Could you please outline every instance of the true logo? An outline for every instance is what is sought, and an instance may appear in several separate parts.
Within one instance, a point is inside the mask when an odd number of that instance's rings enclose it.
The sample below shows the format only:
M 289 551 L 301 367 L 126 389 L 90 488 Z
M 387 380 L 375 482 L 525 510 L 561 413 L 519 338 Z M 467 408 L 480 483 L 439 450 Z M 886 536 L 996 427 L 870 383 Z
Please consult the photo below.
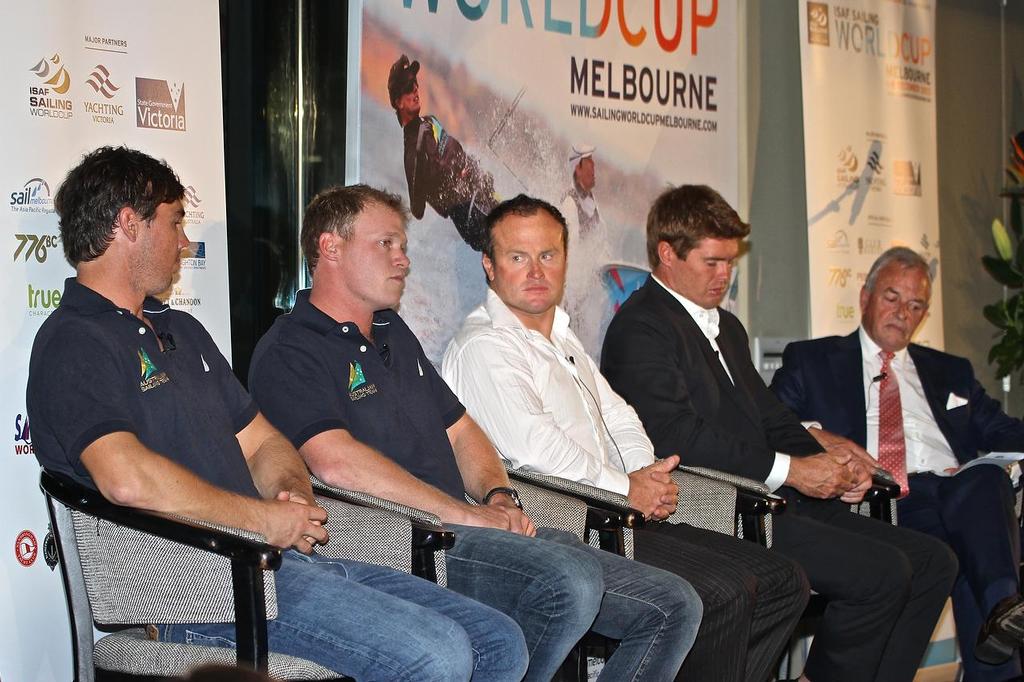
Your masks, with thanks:
M 377 391 L 375 384 L 368 384 L 362 367 L 360 361 L 350 362 L 349 380 L 348 387 L 350 400 L 355 401 L 359 400 L 376 393 Z
M 143 348 L 138 348 L 138 357 L 140 364 L 140 391 L 146 392 L 170 381 L 165 372 L 159 370 Z

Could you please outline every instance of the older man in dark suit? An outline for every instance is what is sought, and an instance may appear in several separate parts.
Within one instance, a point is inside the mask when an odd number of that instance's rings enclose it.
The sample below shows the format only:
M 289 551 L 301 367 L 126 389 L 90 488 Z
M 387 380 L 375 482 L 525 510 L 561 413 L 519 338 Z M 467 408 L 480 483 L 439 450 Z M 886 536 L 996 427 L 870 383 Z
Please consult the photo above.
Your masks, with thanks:
M 836 336 L 792 344 L 785 350 L 783 365 L 771 384 L 776 395 L 802 418 L 821 422 L 829 430 L 865 446 L 902 484 L 905 496 L 898 503 L 899 525 L 925 532 L 948 542 L 959 558 L 961 571 L 954 588 L 954 611 L 966 680 L 1013 680 L 1021 675 L 1020 659 L 1012 655 L 1024 631 L 1024 608 L 1019 585 L 1020 540 L 1011 482 L 1002 467 L 985 465 L 962 468 L 982 451 L 1024 451 L 1024 422 L 1007 416 L 976 380 L 968 360 L 909 342 L 928 311 L 931 287 L 928 264 L 911 249 L 896 247 L 882 254 L 870 270 L 860 294 L 862 321 L 860 328 L 847 337 Z
M 774 549 L 800 563 L 814 588 L 830 600 L 805 668 L 804 678 L 819 681 L 912 680 L 956 574 L 956 560 L 945 545 L 925 535 L 850 513 L 844 502 L 858 501 L 869 486 L 875 465 L 863 450 L 850 442 L 817 429 L 805 430 L 795 415 L 768 390 L 750 361 L 747 335 L 737 318 L 718 307 L 728 288 L 731 268 L 749 228 L 716 191 L 704 186 L 683 186 L 665 191 L 653 204 L 647 220 L 647 249 L 654 276 L 621 307 L 608 329 L 600 367 L 613 388 L 635 407 L 660 457 L 679 452 L 684 463 L 711 467 L 761 480 L 787 498 L 790 508 L 775 521 Z

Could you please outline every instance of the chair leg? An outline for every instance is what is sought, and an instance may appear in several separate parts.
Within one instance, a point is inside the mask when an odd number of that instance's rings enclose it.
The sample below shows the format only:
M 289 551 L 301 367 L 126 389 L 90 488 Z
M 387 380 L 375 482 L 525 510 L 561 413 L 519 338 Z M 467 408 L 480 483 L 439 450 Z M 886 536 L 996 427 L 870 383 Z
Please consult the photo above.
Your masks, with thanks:
M 235 602 L 237 661 L 240 666 L 247 666 L 263 672 L 268 671 L 268 647 L 263 572 L 257 567 L 245 565 L 239 561 L 232 561 L 232 577 Z

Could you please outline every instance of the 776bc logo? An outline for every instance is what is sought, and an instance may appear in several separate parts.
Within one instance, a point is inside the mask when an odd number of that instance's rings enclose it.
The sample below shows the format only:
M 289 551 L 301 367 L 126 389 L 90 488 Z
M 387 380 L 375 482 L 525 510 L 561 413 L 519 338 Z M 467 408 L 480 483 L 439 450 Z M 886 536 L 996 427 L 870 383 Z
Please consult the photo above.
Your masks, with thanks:
M 48 249 L 55 248 L 59 245 L 59 236 L 53 235 L 15 234 L 14 236 L 19 243 L 12 260 L 16 263 L 20 255 L 24 254 L 23 260 L 26 262 L 33 256 L 37 262 L 42 263 L 46 260 L 48 253 Z

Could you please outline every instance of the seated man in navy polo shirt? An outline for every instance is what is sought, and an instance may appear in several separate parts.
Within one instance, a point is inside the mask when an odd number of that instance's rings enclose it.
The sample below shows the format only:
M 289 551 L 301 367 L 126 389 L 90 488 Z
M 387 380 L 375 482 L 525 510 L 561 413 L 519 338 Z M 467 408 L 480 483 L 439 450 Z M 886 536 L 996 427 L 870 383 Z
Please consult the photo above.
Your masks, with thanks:
M 254 351 L 249 383 L 254 396 L 269 419 L 291 440 L 314 473 L 328 483 L 381 496 L 435 513 L 456 532 L 456 543 L 446 556 L 448 586 L 511 615 L 523 629 L 530 655 L 529 679 L 549 680 L 573 645 L 589 628 L 622 642 L 605 666 L 601 680 L 671 680 L 693 642 L 700 621 L 701 603 L 690 585 L 675 575 L 582 545 L 574 536 L 549 529 L 537 529 L 523 511 L 493 447 L 427 359 L 415 336 L 393 309 L 399 304 L 410 262 L 406 254 L 405 209 L 397 196 L 360 185 L 327 189 L 312 201 L 305 214 L 300 242 L 313 277 L 312 290 L 299 292 L 293 312 L 279 318 Z M 482 504 L 466 504 L 466 493 Z
M 528 660 L 519 626 L 502 613 L 412 575 L 360 562 L 325 559 L 312 551 L 327 539 L 324 510 L 315 504 L 306 469 L 290 444 L 263 418 L 202 325 L 186 313 L 172 310 L 152 297 L 171 287 L 182 249 L 189 244 L 183 230 L 183 187 L 171 168 L 135 150 L 106 147 L 89 154 L 68 175 L 55 197 L 64 252 L 78 275 L 67 280 L 59 307 L 40 328 L 33 346 L 27 392 L 36 455 L 43 466 L 93 488 L 118 504 L 243 528 L 263 534 L 269 543 L 289 549 L 275 578 L 279 617 L 267 624 L 270 651 L 297 656 L 361 680 L 507 680 L 522 677 Z M 233 646 L 234 624 L 158 625 L 163 640 Z

